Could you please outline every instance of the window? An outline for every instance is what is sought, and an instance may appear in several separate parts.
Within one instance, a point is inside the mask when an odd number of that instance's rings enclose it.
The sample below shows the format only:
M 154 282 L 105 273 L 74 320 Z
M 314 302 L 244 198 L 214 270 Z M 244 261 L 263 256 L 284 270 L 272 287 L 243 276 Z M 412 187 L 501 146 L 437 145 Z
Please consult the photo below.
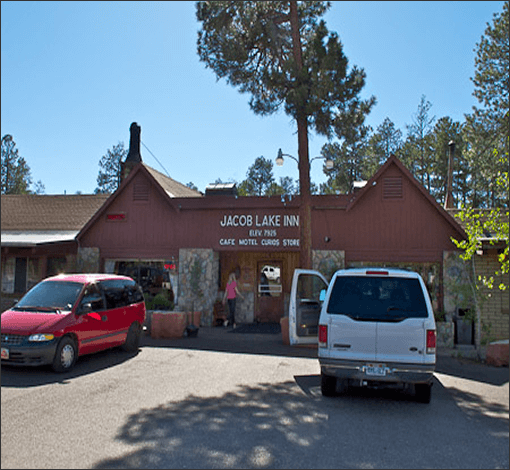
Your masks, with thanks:
M 51 257 L 47 259 L 47 277 L 48 277 L 64 273 L 66 269 L 67 262 L 66 257 Z
M 119 308 L 143 301 L 143 295 L 141 291 L 134 281 L 124 280 L 109 280 L 100 282 L 105 295 L 106 308 L 109 309 Z
M 346 315 L 356 320 L 367 321 L 399 321 L 405 318 L 427 318 L 427 308 L 421 286 L 417 279 L 388 277 L 339 276 L 336 280 L 333 288 L 328 306 L 328 313 Z
M 88 303 L 90 303 L 93 311 L 99 311 L 104 310 L 104 303 L 102 294 L 98 287 L 98 285 L 94 283 L 87 286 L 81 301 L 81 305 Z

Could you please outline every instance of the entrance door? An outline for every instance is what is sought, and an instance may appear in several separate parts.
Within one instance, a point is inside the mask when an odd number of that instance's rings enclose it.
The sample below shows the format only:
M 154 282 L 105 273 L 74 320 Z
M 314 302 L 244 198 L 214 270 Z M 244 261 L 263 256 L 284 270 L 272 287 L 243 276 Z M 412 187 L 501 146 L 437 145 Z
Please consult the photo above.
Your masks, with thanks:
M 258 262 L 257 266 L 258 277 L 255 310 L 255 321 L 260 322 L 279 322 L 283 314 L 283 305 L 282 276 L 283 272 L 282 267 L 283 263 L 280 261 L 275 261 L 271 260 L 266 262 Z
M 16 258 L 15 273 L 15 286 L 14 291 L 18 293 L 24 293 L 27 288 L 27 258 Z

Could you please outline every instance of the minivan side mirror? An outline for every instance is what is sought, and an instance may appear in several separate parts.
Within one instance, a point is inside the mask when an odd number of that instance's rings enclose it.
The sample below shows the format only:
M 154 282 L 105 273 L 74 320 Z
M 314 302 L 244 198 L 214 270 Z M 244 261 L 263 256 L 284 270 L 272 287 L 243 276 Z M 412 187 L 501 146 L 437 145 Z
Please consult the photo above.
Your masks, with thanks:
M 320 294 L 319 298 L 320 302 L 324 302 L 324 301 L 326 297 L 326 289 L 322 289 L 320 292 Z
M 92 305 L 90 302 L 85 302 L 87 303 L 80 304 L 80 305 L 77 312 L 80 316 L 81 315 L 93 312 Z

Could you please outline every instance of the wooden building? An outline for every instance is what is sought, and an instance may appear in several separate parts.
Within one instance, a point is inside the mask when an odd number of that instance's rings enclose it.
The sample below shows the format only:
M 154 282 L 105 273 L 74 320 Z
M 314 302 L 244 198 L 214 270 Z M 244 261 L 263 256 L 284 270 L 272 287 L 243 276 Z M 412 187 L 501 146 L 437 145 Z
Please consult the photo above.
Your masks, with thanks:
M 237 303 L 237 322 L 279 321 L 287 309 L 293 272 L 299 265 L 299 197 L 238 197 L 234 187 L 209 188 L 205 195 L 180 184 L 143 163 L 139 150 L 139 128 L 133 122 L 129 156 L 123 166 L 123 179 L 118 190 L 110 196 L 72 196 L 83 201 L 94 200 L 95 205 L 70 240 L 19 247 L 4 242 L 8 234 L 4 229 L 4 217 L 11 217 L 4 209 L 4 196 L 2 196 L 2 292 L 13 291 L 16 282 L 12 267 L 17 258 L 50 257 L 51 252 L 69 253 L 66 263 L 67 271 L 92 272 L 112 272 L 131 275 L 141 283 L 146 291 L 153 294 L 162 288 L 171 289 L 176 307 L 181 310 L 201 310 L 203 326 L 212 325 L 214 305 L 222 297 L 229 273 L 235 271 L 243 298 Z M 348 194 L 312 196 L 312 267 L 329 277 L 336 269 L 366 265 L 409 268 L 420 272 L 429 289 L 435 310 L 454 315 L 457 305 L 445 278 L 460 258 L 450 238 L 462 239 L 467 235 L 454 218 L 441 207 L 398 159 L 392 155 L 363 187 Z M 32 283 L 50 272 L 46 269 L 38 269 L 30 279 Z M 34 201 L 50 201 L 55 196 L 32 196 Z M 70 204 L 62 213 L 70 214 L 73 210 Z

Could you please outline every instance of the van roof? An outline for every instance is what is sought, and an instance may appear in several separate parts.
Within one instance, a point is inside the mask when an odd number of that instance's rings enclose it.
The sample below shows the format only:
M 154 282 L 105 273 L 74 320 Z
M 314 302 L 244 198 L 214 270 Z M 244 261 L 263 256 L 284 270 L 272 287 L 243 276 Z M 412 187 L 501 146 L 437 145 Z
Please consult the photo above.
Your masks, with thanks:
M 419 273 L 411 270 L 396 268 L 374 267 L 356 267 L 354 268 L 350 268 L 338 270 L 335 274 L 340 276 L 347 275 L 384 275 L 400 277 L 420 277 Z
M 71 274 L 61 274 L 44 279 L 44 281 L 63 281 L 85 283 L 89 283 L 97 281 L 106 280 L 113 280 L 117 279 L 132 280 L 132 278 L 125 276 L 113 274 L 101 273 L 75 273 Z

